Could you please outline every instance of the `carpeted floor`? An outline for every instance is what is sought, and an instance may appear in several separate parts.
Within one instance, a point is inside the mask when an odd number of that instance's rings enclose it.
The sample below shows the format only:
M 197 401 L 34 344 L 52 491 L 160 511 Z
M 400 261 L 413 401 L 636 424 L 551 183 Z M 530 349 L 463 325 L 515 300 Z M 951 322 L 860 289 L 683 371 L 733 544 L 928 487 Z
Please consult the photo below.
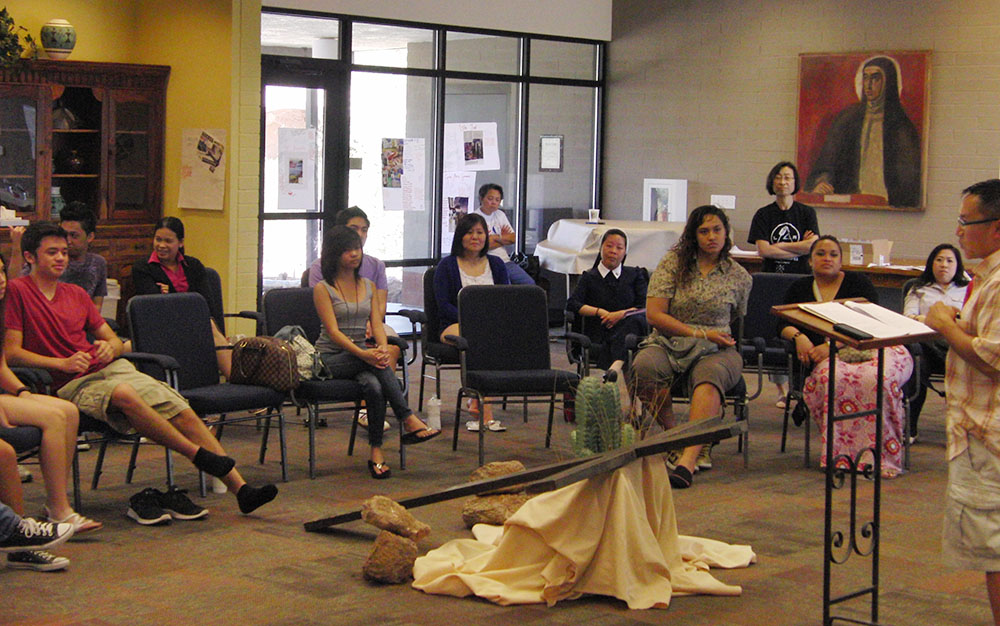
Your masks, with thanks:
M 252 516 L 241 516 L 232 495 L 197 496 L 197 476 L 187 461 L 177 461 L 177 482 L 212 513 L 206 520 L 143 528 L 123 516 L 129 496 L 147 486 L 163 487 L 163 449 L 143 445 L 135 484 L 124 484 L 128 447 L 112 447 L 99 490 L 83 489 L 84 513 L 106 523 L 101 533 L 56 550 L 73 561 L 68 571 L 48 574 L 9 570 L 0 573 L 0 624 L 382 624 L 550 624 L 813 625 L 821 623 L 823 559 L 823 476 L 817 468 L 819 439 L 814 430 L 812 468 L 802 467 L 802 429 L 793 429 L 788 453 L 779 454 L 780 411 L 775 408 L 773 386 L 751 405 L 750 467 L 744 468 L 734 440 L 723 442 L 714 451 L 715 468 L 696 475 L 693 489 L 674 493 L 680 533 L 752 545 L 760 561 L 748 569 L 714 572 L 722 581 L 743 586 L 742 597 L 675 597 L 667 610 L 630 611 L 618 600 L 590 597 L 549 607 L 541 606 L 500 607 L 480 599 L 428 596 L 405 585 L 381 586 L 364 581 L 360 568 L 378 531 L 358 521 L 324 534 L 303 532 L 303 522 L 357 508 L 364 499 L 376 493 L 399 499 L 463 482 L 476 463 L 476 436 L 461 429 L 458 452 L 451 452 L 450 434 L 409 449 L 407 470 L 399 470 L 398 437 L 391 430 L 385 448 L 394 475 L 389 481 L 372 481 L 365 466 L 368 448 L 363 437 L 353 458 L 346 455 L 349 428 L 346 414 L 330 416 L 330 427 L 318 431 L 318 479 L 307 478 L 307 431 L 292 411 L 288 411 L 289 483 L 279 484 L 279 498 Z M 929 397 L 908 475 L 883 483 L 879 622 L 906 626 L 990 623 L 990 614 L 981 573 L 946 570 L 940 563 L 941 508 L 945 482 L 943 401 Z M 569 457 L 569 426 L 558 417 L 552 450 L 544 449 L 545 407 L 531 406 L 529 423 L 522 423 L 519 404 L 498 415 L 510 429 L 503 433 L 487 433 L 487 460 L 520 459 L 529 467 Z M 255 464 L 259 434 L 252 425 L 227 428 L 223 441 L 250 483 L 279 480 L 276 435 L 265 465 Z M 461 521 L 461 500 L 412 510 L 434 530 L 419 546 L 423 552 L 453 538 L 470 536 Z M 860 587 L 870 575 L 870 559 L 856 556 L 834 569 L 835 592 Z M 450 430 L 457 372 L 445 374 L 444 424 Z M 36 482 L 25 486 L 29 511 L 39 511 L 43 502 L 39 471 L 35 466 Z M 837 614 L 867 620 L 867 600 L 861 598 L 844 604 Z M 85 485 L 89 480 L 97 451 L 80 453 Z M 565 364 L 562 344 L 553 344 L 553 361 Z M 837 498 L 846 509 L 846 493 Z

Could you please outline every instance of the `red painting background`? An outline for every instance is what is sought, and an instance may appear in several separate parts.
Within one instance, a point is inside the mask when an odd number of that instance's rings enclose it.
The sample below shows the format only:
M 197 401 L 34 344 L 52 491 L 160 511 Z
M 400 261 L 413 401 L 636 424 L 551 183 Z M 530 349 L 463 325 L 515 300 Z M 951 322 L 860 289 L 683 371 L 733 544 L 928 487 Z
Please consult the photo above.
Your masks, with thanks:
M 800 54 L 799 83 L 799 100 L 796 161 L 803 185 L 810 175 L 813 164 L 819 154 L 828 131 L 837 114 L 845 108 L 859 101 L 855 88 L 855 76 L 861 63 L 874 56 L 885 56 L 895 59 L 899 66 L 902 89 L 899 101 L 915 126 L 920 137 L 922 158 L 921 189 L 925 188 L 927 125 L 927 83 L 930 52 L 925 51 L 903 52 L 868 52 L 841 54 Z M 851 204 L 825 204 L 819 195 L 807 194 L 803 191 L 798 198 L 805 202 L 822 206 L 868 207 L 879 204 L 886 206 L 885 201 L 876 200 L 871 196 L 855 197 Z

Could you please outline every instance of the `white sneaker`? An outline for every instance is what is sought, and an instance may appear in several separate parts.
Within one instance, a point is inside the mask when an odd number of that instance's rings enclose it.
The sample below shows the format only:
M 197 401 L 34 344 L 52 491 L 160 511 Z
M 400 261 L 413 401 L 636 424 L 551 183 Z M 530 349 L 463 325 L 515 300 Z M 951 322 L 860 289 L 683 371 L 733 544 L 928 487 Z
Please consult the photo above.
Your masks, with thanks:
M 496 419 L 488 421 L 486 425 L 487 430 L 495 432 L 502 432 L 508 430 Z M 471 420 L 466 423 L 467 430 L 474 432 L 478 432 L 480 429 L 480 421 L 476 420 Z
M 669 470 L 673 471 L 677 466 L 682 455 L 681 451 L 677 450 L 669 450 L 664 456 L 665 465 Z
M 28 468 L 23 465 L 18 464 L 17 467 L 20 480 L 21 483 L 28 483 L 32 482 L 33 478 L 31 473 Z
M 366 429 L 368 426 L 368 418 L 366 410 L 360 410 L 358 418 L 358 424 Z M 390 430 L 391 426 L 387 421 L 383 421 L 383 432 Z
M 7 556 L 7 567 L 11 569 L 21 569 L 39 571 L 55 571 L 64 569 L 68 567 L 70 563 L 68 558 L 53 555 L 43 550 L 34 550 L 10 553 Z
M 707 444 L 702 446 L 702 447 L 697 458 L 696 466 L 698 470 L 710 470 L 713 466 L 711 456 L 711 452 L 712 444 Z

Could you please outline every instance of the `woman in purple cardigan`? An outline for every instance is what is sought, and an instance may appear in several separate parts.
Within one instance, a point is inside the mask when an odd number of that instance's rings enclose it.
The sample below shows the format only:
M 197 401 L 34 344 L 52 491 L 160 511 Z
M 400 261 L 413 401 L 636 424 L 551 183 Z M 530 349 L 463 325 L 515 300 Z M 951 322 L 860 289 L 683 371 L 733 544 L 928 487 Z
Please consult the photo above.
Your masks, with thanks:
M 440 318 L 440 325 L 444 327 L 440 339 L 444 342 L 447 335 L 459 335 L 457 300 L 459 291 L 467 285 L 496 285 L 511 284 L 503 261 L 496 256 L 488 255 L 488 240 L 486 223 L 483 217 L 477 214 L 468 214 L 458 219 L 452 245 L 451 254 L 438 264 L 434 277 L 434 290 Z M 506 430 L 499 422 L 493 419 L 490 405 L 486 404 L 481 416 L 488 429 L 495 431 Z M 481 422 L 473 420 L 467 423 L 468 430 L 478 431 Z

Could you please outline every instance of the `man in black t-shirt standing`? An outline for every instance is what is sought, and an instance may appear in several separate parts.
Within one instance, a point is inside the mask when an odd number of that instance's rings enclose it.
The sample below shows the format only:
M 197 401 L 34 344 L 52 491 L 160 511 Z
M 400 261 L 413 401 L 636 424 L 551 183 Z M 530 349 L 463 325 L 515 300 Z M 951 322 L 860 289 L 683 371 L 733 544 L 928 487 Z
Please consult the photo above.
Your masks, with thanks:
M 775 202 L 759 209 L 753 217 L 747 243 L 755 244 L 759 253 L 764 260 L 763 271 L 786 273 L 809 273 L 808 254 L 812 244 L 820 234 L 815 210 L 811 207 L 794 201 L 792 196 L 800 190 L 798 171 L 793 163 L 785 161 L 774 166 L 768 175 L 766 186 L 768 193 L 775 196 Z

